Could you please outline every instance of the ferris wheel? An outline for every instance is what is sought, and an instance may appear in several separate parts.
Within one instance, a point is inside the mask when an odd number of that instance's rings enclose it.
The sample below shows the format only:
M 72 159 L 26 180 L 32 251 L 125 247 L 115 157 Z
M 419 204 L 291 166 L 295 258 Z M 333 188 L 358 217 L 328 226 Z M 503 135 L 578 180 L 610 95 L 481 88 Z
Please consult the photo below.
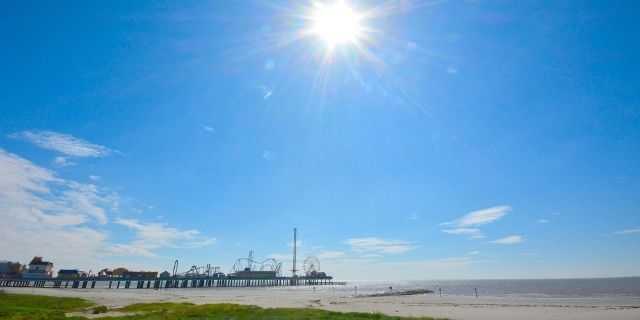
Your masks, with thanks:
M 306 275 L 308 276 L 319 272 L 320 270 L 320 263 L 318 258 L 314 256 L 310 256 L 305 259 L 305 260 L 303 264 L 304 270 Z

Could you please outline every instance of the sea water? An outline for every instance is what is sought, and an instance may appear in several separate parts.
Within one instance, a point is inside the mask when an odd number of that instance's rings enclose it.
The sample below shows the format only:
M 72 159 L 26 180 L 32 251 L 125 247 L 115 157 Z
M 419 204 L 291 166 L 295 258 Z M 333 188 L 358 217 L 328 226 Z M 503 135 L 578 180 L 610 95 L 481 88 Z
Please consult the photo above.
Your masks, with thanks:
M 533 279 L 511 280 L 422 280 L 400 281 L 349 281 L 343 286 L 317 286 L 315 290 L 332 290 L 338 293 L 369 294 L 393 291 L 402 291 L 420 289 L 428 289 L 434 291 L 433 295 L 439 295 L 441 289 L 442 295 L 475 296 L 477 288 L 478 296 L 493 297 L 525 297 L 548 298 L 617 298 L 640 299 L 640 277 L 630 277 L 626 278 L 600 278 L 578 279 Z M 313 288 L 307 286 L 290 288 L 294 290 L 309 290 Z

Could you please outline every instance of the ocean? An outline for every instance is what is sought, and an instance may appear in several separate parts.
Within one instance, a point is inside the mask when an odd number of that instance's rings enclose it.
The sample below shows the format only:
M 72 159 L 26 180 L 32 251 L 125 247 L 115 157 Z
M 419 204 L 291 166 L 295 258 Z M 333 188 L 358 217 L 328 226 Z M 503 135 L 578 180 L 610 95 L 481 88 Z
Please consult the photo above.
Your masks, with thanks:
M 476 287 L 479 296 L 492 297 L 525 297 L 548 298 L 619 298 L 640 299 L 640 277 L 628 277 L 626 278 L 600 278 L 578 279 L 548 279 L 496 280 L 424 280 L 402 281 L 348 281 L 345 286 L 338 286 L 326 287 L 318 286 L 315 290 L 333 290 L 337 293 L 349 293 L 368 294 L 392 291 L 402 291 L 416 289 L 429 289 L 435 292 L 431 295 L 438 295 L 441 288 L 442 295 L 475 296 Z M 308 290 L 313 289 L 308 287 L 291 288 L 296 290 Z

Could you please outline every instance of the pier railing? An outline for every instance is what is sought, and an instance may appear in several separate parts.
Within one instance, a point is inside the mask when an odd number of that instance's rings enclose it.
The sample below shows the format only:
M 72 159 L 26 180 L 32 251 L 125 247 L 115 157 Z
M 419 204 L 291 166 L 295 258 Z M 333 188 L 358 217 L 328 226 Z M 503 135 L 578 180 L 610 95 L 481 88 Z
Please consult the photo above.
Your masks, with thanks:
M 262 287 L 285 286 L 309 286 L 332 285 L 345 285 L 345 282 L 335 282 L 328 278 L 284 277 L 261 279 L 247 279 L 231 277 L 224 277 L 208 278 L 202 277 L 180 278 L 127 279 L 120 277 L 116 278 L 92 278 L 70 279 L 0 279 L 0 287 L 23 287 L 46 288 L 57 288 L 86 289 L 91 288 L 126 289 L 132 288 L 143 289 L 193 288 L 234 287 Z

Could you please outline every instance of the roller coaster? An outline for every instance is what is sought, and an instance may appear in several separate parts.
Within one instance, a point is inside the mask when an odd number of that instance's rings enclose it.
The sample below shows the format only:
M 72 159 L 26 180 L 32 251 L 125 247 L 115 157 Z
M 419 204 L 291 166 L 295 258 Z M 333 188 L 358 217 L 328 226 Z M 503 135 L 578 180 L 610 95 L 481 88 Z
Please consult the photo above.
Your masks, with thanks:
M 231 270 L 234 272 L 259 271 L 271 271 L 276 272 L 276 276 L 280 277 L 281 275 L 282 264 L 276 260 L 272 258 L 270 258 L 260 262 L 247 258 L 239 258 L 235 263 Z

